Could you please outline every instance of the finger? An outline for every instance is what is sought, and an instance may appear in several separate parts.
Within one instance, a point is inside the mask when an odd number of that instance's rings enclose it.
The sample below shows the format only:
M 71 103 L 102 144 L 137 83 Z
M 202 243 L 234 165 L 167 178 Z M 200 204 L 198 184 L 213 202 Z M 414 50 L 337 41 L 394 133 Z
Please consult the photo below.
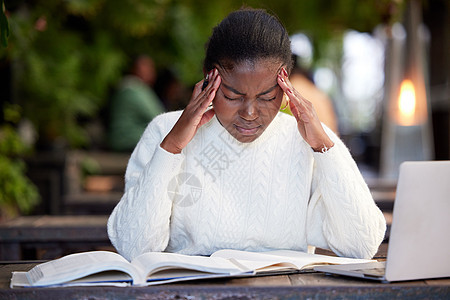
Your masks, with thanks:
M 289 79 L 288 74 L 285 68 L 283 67 L 278 75 L 278 82 L 281 87 L 285 93 L 286 93 L 290 100 L 294 101 L 294 103 L 301 102 L 305 99 L 301 96 L 301 95 L 293 86 Z
M 211 70 L 207 76 L 207 78 L 206 80 L 208 83 L 205 88 L 204 91 L 210 90 L 210 89 L 214 88 L 215 84 L 216 81 L 218 77 L 220 77 L 217 69 L 215 68 Z
M 202 102 L 202 107 L 207 107 L 211 104 L 215 97 L 217 91 L 221 83 L 221 78 L 216 69 L 215 68 L 214 74 L 212 77 L 212 82 L 209 83 L 207 88 L 205 90 L 205 95 L 204 102 Z
M 309 101 L 304 98 L 297 90 L 293 88 L 289 88 L 286 93 L 288 97 L 294 105 L 298 107 L 299 110 L 303 111 L 307 111 L 310 109 L 310 105 L 308 103 Z
M 288 90 L 289 90 L 291 86 L 289 81 L 288 76 L 284 75 L 284 73 L 285 69 L 283 67 L 278 74 L 277 80 L 278 84 L 286 94 Z
M 205 80 L 206 79 L 204 79 L 200 81 L 195 84 L 193 92 L 193 95 L 197 96 L 203 91 L 202 88 L 203 84 Z
M 210 83 L 211 81 L 212 83 L 214 79 L 213 77 L 217 76 L 218 72 L 216 68 L 214 68 L 210 70 L 203 81 L 202 87 L 202 91 L 206 89 Z
M 202 88 L 203 91 L 208 85 L 209 83 L 209 73 L 203 81 Z
M 195 98 L 190 101 L 192 102 L 188 104 L 191 112 L 196 115 L 205 113 L 205 112 L 209 107 L 215 97 L 216 92 L 220 86 L 221 80 L 216 69 L 213 69 L 209 74 L 210 81 L 206 88 L 202 92 L 201 89 L 203 84 L 203 80 L 197 83 L 195 89 L 196 90 L 200 89 L 200 93 Z
M 208 73 L 204 79 L 196 83 L 194 87 L 193 94 L 191 100 L 191 102 L 198 100 L 199 100 L 199 96 L 200 96 L 210 84 L 212 80 L 212 78 L 211 78 L 214 71 L 214 69 Z
M 216 78 L 218 74 L 218 72 L 216 68 L 215 68 L 211 70 L 210 71 L 207 75 L 204 81 L 203 80 L 202 90 L 205 91 L 206 89 L 210 89 L 213 85 L 214 81 Z
M 313 106 L 312 108 L 312 104 L 299 93 L 295 90 L 292 90 L 288 92 L 288 97 L 291 93 L 293 96 L 289 98 L 294 100 L 290 101 L 290 105 L 296 107 L 293 109 L 297 111 L 297 119 L 301 119 L 304 122 L 311 122 L 314 118 L 315 112 Z
M 298 120 L 301 118 L 300 113 L 297 107 L 294 103 L 293 101 L 289 101 L 289 104 L 290 110 L 294 117 Z
M 298 97 L 299 93 L 295 90 L 288 78 L 287 71 L 283 68 L 282 68 L 278 75 L 278 83 L 284 92 L 288 97 L 291 106 L 291 102 L 295 103 L 296 104 L 301 101 Z
M 203 102 L 204 100 L 204 96 L 208 96 L 210 90 L 213 85 L 214 81 L 216 78 L 218 73 L 216 69 L 212 69 L 206 76 L 206 78 L 195 85 L 194 93 L 195 93 L 193 101 L 196 102 Z
M 278 83 L 283 90 L 289 98 L 289 103 L 290 109 L 295 118 L 299 121 L 301 120 L 305 122 L 310 121 L 311 117 L 309 116 L 310 112 L 310 107 L 307 102 L 308 102 L 298 91 L 294 89 L 288 78 L 286 70 L 283 67 L 278 76 Z

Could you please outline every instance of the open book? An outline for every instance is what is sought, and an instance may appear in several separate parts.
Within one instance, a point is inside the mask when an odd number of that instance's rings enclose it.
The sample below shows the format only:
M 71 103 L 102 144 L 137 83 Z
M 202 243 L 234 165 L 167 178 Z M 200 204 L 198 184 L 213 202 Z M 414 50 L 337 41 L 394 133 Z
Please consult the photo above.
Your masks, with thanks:
M 306 269 L 311 269 L 315 266 L 323 264 L 340 264 L 368 262 L 369 260 L 345 258 L 312 254 L 297 251 L 285 250 L 280 250 L 265 252 L 251 252 L 235 250 L 220 250 L 209 256 L 192 256 L 173 253 L 157 252 L 145 253 L 137 257 L 130 262 L 117 253 L 106 251 L 95 251 L 78 253 L 65 256 L 61 258 L 37 265 L 28 272 L 13 272 L 10 287 L 76 286 L 86 285 L 112 285 L 116 286 L 139 285 L 143 286 L 167 283 L 171 282 L 211 278 L 252 276 L 264 273 L 294 272 Z

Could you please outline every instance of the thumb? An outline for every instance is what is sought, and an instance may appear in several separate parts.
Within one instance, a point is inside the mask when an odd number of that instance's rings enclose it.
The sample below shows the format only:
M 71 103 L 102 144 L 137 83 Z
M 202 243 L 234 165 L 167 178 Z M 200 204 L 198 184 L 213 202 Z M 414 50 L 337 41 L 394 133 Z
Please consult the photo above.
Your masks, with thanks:
M 296 119 L 298 121 L 299 121 L 301 116 L 300 117 L 300 113 L 298 109 L 293 102 L 294 101 L 289 101 L 289 105 L 291 112 Z

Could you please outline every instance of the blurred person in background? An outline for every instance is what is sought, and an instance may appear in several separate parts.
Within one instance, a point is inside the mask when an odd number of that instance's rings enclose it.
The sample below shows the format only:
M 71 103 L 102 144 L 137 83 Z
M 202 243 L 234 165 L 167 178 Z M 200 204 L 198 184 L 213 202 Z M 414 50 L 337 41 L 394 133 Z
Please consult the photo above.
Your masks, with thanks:
M 161 101 L 153 90 L 153 86 L 156 80 L 157 75 L 153 60 L 149 56 L 141 55 L 134 59 L 130 72 L 123 78 L 111 100 L 109 110 L 109 119 L 107 140 L 109 148 L 114 151 L 128 152 L 134 149 L 149 122 L 155 117 L 165 111 L 165 109 Z

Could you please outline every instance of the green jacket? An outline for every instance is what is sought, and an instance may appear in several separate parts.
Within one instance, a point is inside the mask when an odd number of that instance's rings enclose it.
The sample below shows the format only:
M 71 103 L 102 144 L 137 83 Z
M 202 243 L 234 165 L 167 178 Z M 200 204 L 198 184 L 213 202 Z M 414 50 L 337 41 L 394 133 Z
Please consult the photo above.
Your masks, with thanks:
M 117 91 L 111 100 L 108 135 L 107 140 L 110 149 L 116 151 L 132 151 L 139 140 L 149 122 L 156 116 L 165 111 L 163 104 L 158 97 L 150 87 L 135 76 L 128 76 L 122 80 Z

